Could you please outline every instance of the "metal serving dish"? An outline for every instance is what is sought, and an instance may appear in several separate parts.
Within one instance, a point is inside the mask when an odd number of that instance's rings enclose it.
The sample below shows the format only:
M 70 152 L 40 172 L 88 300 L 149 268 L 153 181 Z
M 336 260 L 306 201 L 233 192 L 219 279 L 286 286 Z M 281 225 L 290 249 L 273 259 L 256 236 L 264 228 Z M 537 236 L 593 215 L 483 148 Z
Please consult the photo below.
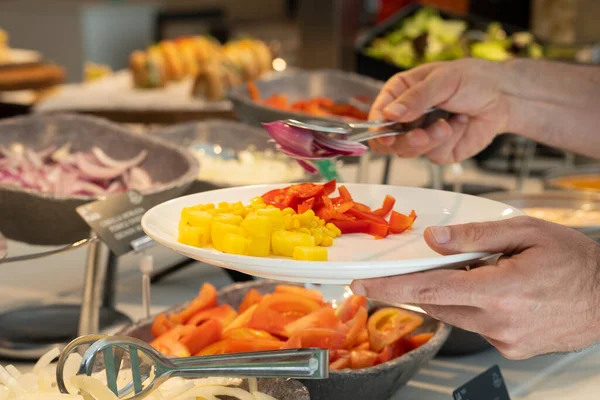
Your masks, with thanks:
M 373 399 L 388 399 L 409 381 L 424 364 L 434 357 L 446 340 L 450 332 L 450 327 L 425 315 L 425 322 L 418 332 L 435 332 L 434 336 L 429 342 L 417 349 L 391 361 L 371 368 L 361 370 L 331 371 L 329 379 L 320 381 L 301 381 L 309 390 L 311 398 L 333 400 L 372 398 Z M 218 304 L 230 304 L 233 308 L 238 308 L 247 291 L 254 288 L 263 294 L 272 292 L 280 282 L 261 280 L 251 282 L 229 285 L 218 292 Z M 119 334 L 131 336 L 142 340 L 149 341 L 153 339 L 151 332 L 152 318 L 138 322 L 132 326 L 124 329 Z M 182 309 L 185 304 L 174 307 L 169 311 L 176 311 Z M 379 307 L 374 303 L 373 308 Z
M 205 121 L 184 123 L 165 128 L 161 128 L 151 132 L 155 136 L 182 147 L 189 148 L 196 146 L 203 148 L 218 146 L 220 152 L 233 157 L 252 146 L 256 151 L 275 150 L 272 144 L 267 142 L 270 138 L 264 129 L 251 126 L 239 122 L 222 120 L 207 120 Z M 188 194 L 229 187 L 229 185 L 216 181 L 208 181 L 196 179 L 187 190 Z M 282 181 L 274 183 L 292 183 L 294 182 Z M 305 174 L 303 180 L 308 180 Z M 289 163 L 296 163 L 291 159 Z
M 529 194 L 516 192 L 503 192 L 493 193 L 482 196 L 486 198 L 501 202 L 520 209 L 545 207 L 554 208 L 562 208 L 576 210 L 600 210 L 600 193 L 571 191 L 554 191 Z M 570 227 L 585 234 L 594 239 L 600 239 L 600 224 L 599 226 L 577 227 Z
M 355 96 L 365 96 L 374 100 L 383 86 L 382 82 L 353 73 L 331 70 L 319 70 L 309 71 L 297 69 L 291 69 L 283 72 L 274 72 L 265 75 L 255 82 L 262 97 L 267 98 L 276 94 L 285 94 L 292 101 L 317 97 L 326 97 L 335 101 L 347 103 Z M 263 122 L 271 122 L 288 118 L 299 119 L 305 119 L 328 121 L 338 121 L 342 118 L 319 117 L 301 113 L 282 110 L 254 102 L 251 98 L 246 85 L 240 85 L 230 91 L 229 96 L 234 106 L 234 111 L 240 119 L 248 123 L 258 126 Z
M 600 164 L 591 164 L 568 168 L 556 168 L 551 170 L 545 175 L 543 180 L 545 189 L 558 190 L 566 190 L 580 192 L 595 192 L 600 193 L 600 189 L 577 189 L 567 188 L 559 184 L 559 179 L 579 177 L 597 177 L 600 181 Z
M 148 156 L 141 166 L 148 172 L 154 182 L 161 182 L 141 194 L 158 203 L 182 194 L 194 180 L 198 173 L 198 163 L 192 155 L 178 147 L 153 137 L 135 133 L 119 125 L 97 118 L 78 115 L 55 114 L 18 117 L 0 122 L 0 145 L 8 145 L 17 142 L 34 150 L 40 150 L 55 144 L 58 147 L 70 142 L 73 151 L 90 150 L 94 145 L 102 148 L 108 155 L 117 159 L 131 158 L 143 150 L 148 150 Z M 72 243 L 89 236 L 90 229 L 76 213 L 75 208 L 96 199 L 95 197 L 77 196 L 59 198 L 52 194 L 6 185 L 0 185 L 0 227 L 7 238 L 18 241 L 36 245 L 59 245 Z

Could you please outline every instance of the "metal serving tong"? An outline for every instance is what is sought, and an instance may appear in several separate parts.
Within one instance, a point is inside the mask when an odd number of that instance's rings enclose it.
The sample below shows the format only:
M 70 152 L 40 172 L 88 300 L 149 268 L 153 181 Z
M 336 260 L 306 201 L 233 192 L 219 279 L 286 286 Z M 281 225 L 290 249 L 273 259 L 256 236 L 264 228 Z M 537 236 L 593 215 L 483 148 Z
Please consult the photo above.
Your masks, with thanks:
M 122 336 L 91 335 L 78 338 L 65 347 L 58 360 L 56 375 L 58 388 L 63 393 L 68 393 L 64 380 L 64 368 L 69 355 L 82 346 L 91 345 L 85 352 L 77 375 L 91 376 L 94 372 L 104 369 L 108 388 L 120 399 L 127 398 L 133 400 L 143 399 L 171 377 L 194 378 L 217 377 L 263 378 L 327 379 L 329 371 L 329 354 L 327 350 L 319 349 L 296 349 L 199 357 L 167 358 L 141 340 Z M 121 365 L 131 369 L 131 380 L 119 389 L 117 380 Z M 134 395 L 129 397 L 133 390 Z
M 403 135 L 416 128 L 426 128 L 432 123 L 441 118 L 448 118 L 450 114 L 445 111 L 435 108 L 426 111 L 422 117 L 415 121 L 410 123 L 399 123 L 395 121 L 389 121 L 383 122 L 379 121 L 357 122 L 325 121 L 317 120 L 300 121 L 292 119 L 283 120 L 288 125 L 321 133 L 328 134 L 346 135 L 345 141 L 358 143 L 367 141 L 378 138 Z M 307 156 L 298 157 L 298 155 L 279 149 L 292 158 L 310 161 L 317 161 L 332 158 L 332 156 L 323 155 Z M 384 131 L 383 128 L 390 128 Z
M 373 134 L 368 130 L 405 125 L 394 121 L 377 121 L 355 122 L 311 120 L 307 121 L 300 121 L 292 119 L 287 119 L 283 122 L 287 124 L 298 128 L 312 130 L 324 133 L 347 135 L 362 133 Z M 401 131 L 390 131 L 386 132 L 378 132 L 390 136 L 393 134 L 402 134 L 407 132 Z M 431 108 L 424 113 L 424 116 L 439 110 L 435 108 Z M 353 140 L 351 135 L 348 139 Z

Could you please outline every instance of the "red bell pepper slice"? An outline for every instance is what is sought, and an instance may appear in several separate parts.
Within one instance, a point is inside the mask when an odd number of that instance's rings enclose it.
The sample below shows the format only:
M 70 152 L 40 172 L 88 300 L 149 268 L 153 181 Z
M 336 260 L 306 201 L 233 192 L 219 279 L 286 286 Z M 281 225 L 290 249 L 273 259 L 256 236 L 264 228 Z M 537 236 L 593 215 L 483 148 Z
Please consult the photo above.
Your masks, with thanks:
M 193 330 L 190 334 L 184 336 L 180 339 L 180 343 L 184 345 L 191 354 L 195 354 L 210 345 L 220 340 L 221 338 L 222 325 L 220 321 L 213 319 L 204 322 Z
M 378 238 L 384 238 L 388 236 L 389 230 L 389 226 L 386 224 L 381 224 L 368 221 L 369 225 L 367 233 Z
M 258 304 L 254 304 L 247 309 L 243 312 L 239 313 L 239 315 L 225 328 L 225 332 L 226 331 L 238 328 L 248 327 L 250 321 L 255 311 L 258 307 Z
M 342 348 L 348 349 L 352 348 L 357 341 L 358 337 L 360 333 L 366 326 L 368 317 L 368 313 L 365 307 L 360 307 L 354 317 L 347 324 L 349 329 L 346 335 L 346 339 L 343 344 Z
M 278 336 L 287 337 L 285 326 L 290 323 L 306 315 L 318 310 L 322 307 L 321 303 L 313 299 L 307 297 L 284 293 L 274 293 L 263 298 L 254 312 L 248 324 L 248 328 L 263 330 Z
M 384 218 L 392 211 L 395 204 L 396 200 L 395 198 L 389 195 L 386 195 L 382 207 L 378 209 L 373 211 L 373 214 Z
M 158 337 L 172 329 L 176 324 L 167 318 L 166 314 L 162 313 L 158 315 L 154 319 L 151 330 L 152 334 L 155 338 Z
M 241 303 L 239 307 L 238 312 L 241 314 L 248 310 L 252 305 L 257 304 L 261 301 L 263 297 L 258 290 L 254 289 L 250 289 L 246 294 Z
M 353 203 L 353 199 L 348 190 L 345 186 L 340 186 L 338 189 L 340 196 L 343 200 L 348 201 L 352 201 Z
M 277 285 L 275 289 L 274 293 L 283 293 L 299 295 L 307 297 L 317 301 L 324 304 L 323 296 L 321 292 L 317 290 L 303 288 L 303 287 L 294 286 L 286 285 Z
M 411 351 L 420 347 L 425 344 L 433 337 L 433 333 L 424 333 L 406 338 L 404 338 L 404 343 L 406 351 Z
M 324 186 L 322 185 L 310 183 L 304 183 L 300 184 L 291 185 L 287 190 L 288 193 L 302 199 L 306 199 L 323 195 L 324 191 Z
M 310 328 L 297 332 L 291 339 L 297 340 L 300 339 L 303 348 L 317 348 L 333 350 L 340 349 L 345 340 L 346 335 L 342 332 L 338 330 L 319 328 Z
M 269 340 L 276 341 L 280 339 L 278 339 L 267 332 L 259 330 L 248 328 L 238 328 L 234 329 L 225 331 L 222 335 L 223 339 L 233 338 L 235 339 L 258 340 Z
M 328 182 L 323 185 L 323 190 L 324 188 L 323 194 L 324 196 L 328 196 L 330 195 L 336 190 L 337 184 L 336 180 L 335 179 Z
M 352 350 L 371 350 L 370 345 L 368 342 L 364 342 L 359 344 L 353 347 Z
M 369 221 L 349 220 L 331 220 L 330 222 L 334 224 L 343 234 L 362 233 L 368 233 L 369 227 Z
M 298 333 L 304 330 L 313 328 L 338 329 L 342 324 L 335 314 L 335 311 L 331 308 L 325 307 L 286 325 L 284 328 L 288 337 L 292 337 Z M 365 322 L 366 324 L 366 317 Z
M 322 196 L 323 206 L 315 213 L 318 217 L 328 222 L 332 220 L 340 220 L 351 221 L 354 219 L 347 215 L 336 210 L 331 199 L 327 197 Z
M 283 209 L 289 207 L 294 208 L 297 206 L 298 200 L 297 195 L 291 193 L 286 189 L 274 189 L 264 194 L 262 197 L 266 205 L 272 205 L 278 208 Z
M 360 308 L 366 308 L 367 304 L 367 300 L 365 297 L 361 296 L 352 295 L 345 299 L 343 303 L 336 309 L 336 314 L 341 321 L 341 322 L 346 323 L 354 318 L 354 317 Z
M 411 229 L 417 217 L 413 209 L 409 216 L 404 215 L 393 210 L 390 217 L 390 222 L 389 224 L 391 233 L 398 234 L 410 229 Z
M 388 307 L 380 309 L 370 316 L 367 323 L 367 327 L 369 334 L 370 345 L 373 350 L 379 352 L 385 347 L 397 341 L 417 329 L 423 322 L 423 318 L 415 314 L 395 308 Z
M 222 324 L 223 328 L 227 327 L 229 324 L 235 320 L 237 316 L 237 312 L 229 305 L 226 304 L 206 310 L 200 312 L 191 317 L 187 322 L 186 325 L 199 326 L 206 321 L 211 320 L 218 320 Z
M 350 353 L 351 369 L 357 369 L 368 368 L 374 366 L 378 357 L 378 353 L 368 350 L 352 350 Z
M 303 214 L 308 211 L 313 209 L 315 201 L 315 198 L 310 198 L 305 200 L 305 201 L 298 205 L 297 213 L 299 214 Z
M 198 296 L 187 305 L 185 309 L 178 313 L 170 315 L 169 318 L 176 323 L 186 323 L 193 316 L 199 312 L 211 308 L 216 307 L 217 303 L 217 295 L 216 288 L 212 285 L 206 282 L 201 288 Z
M 257 340 L 239 339 L 229 338 L 215 343 L 205 348 L 195 355 L 200 356 L 250 352 L 267 351 L 277 350 L 281 349 L 284 343 L 280 341 L 266 340 Z
M 345 356 L 343 356 L 330 363 L 329 369 L 333 371 L 337 371 L 351 368 L 350 354 L 349 356 L 349 354 Z
M 365 205 L 365 204 L 354 202 L 354 208 L 359 211 L 368 213 L 373 211 L 371 209 L 371 208 Z
M 378 216 L 371 212 L 366 212 L 360 211 L 355 207 L 351 208 L 353 209 L 348 210 L 346 214 L 354 217 L 358 220 L 368 221 L 373 222 L 377 224 L 388 225 L 387 221 L 382 217 Z

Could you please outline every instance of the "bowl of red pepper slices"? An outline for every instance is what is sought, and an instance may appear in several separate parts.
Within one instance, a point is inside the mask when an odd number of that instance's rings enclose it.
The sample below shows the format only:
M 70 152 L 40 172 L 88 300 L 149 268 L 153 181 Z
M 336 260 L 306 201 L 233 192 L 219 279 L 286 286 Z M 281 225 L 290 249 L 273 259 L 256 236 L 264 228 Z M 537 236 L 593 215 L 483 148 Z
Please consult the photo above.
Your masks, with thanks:
M 327 222 L 331 222 L 341 230 L 342 234 L 363 233 L 371 235 L 378 239 L 384 238 L 391 234 L 398 234 L 411 229 L 417 217 L 416 213 L 413 209 L 408 216 L 393 210 L 396 199 L 388 194 L 384 199 L 382 206 L 374 210 L 367 206 L 354 200 L 346 187 L 342 185 L 337 187 L 337 181 L 333 180 L 324 184 L 304 183 L 292 185 L 285 188 L 272 190 L 266 193 L 262 197 L 266 204 L 282 209 L 291 208 L 300 214 L 312 209 L 317 216 Z M 329 197 L 337 188 L 339 193 L 338 197 Z M 389 220 L 385 219 L 389 214 Z
M 414 334 L 432 333 L 433 335 L 426 343 L 415 349 L 385 362 L 368 368 L 332 370 L 328 380 L 312 380 L 300 381 L 308 388 L 311 399 L 343 400 L 350 399 L 388 399 L 408 382 L 428 361 L 434 357 L 450 335 L 451 327 L 424 314 L 422 314 L 423 322 Z M 256 281 L 229 285 L 210 296 L 200 296 L 205 303 L 227 305 L 231 308 L 238 309 L 242 306 L 249 292 L 256 291 L 262 296 L 275 292 L 278 285 L 282 285 L 282 282 L 265 280 Z M 123 329 L 119 334 L 133 337 L 150 342 L 156 337 L 151 333 L 157 317 L 151 317 Z M 185 313 L 198 299 L 194 301 L 176 306 L 164 312 L 165 315 Z M 389 307 L 389 305 L 370 301 L 367 306 L 369 315 L 382 308 Z M 294 282 L 284 284 L 293 287 L 302 287 Z M 330 361 L 339 355 L 331 354 Z M 250 351 L 241 349 L 237 351 Z

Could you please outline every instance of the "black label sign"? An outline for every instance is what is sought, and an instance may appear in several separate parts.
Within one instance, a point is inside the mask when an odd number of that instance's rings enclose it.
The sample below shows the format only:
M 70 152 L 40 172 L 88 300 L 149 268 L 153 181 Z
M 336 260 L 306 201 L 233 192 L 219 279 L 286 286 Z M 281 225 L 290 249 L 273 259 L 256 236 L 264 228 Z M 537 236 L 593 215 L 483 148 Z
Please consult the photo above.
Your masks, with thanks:
M 509 393 L 499 367 L 496 365 L 459 388 L 452 393 L 455 400 L 510 400 Z
M 141 195 L 134 191 L 112 196 L 105 199 L 86 204 L 75 209 L 78 213 L 104 243 L 118 256 L 124 255 L 132 250 L 131 242 L 145 236 L 140 223 L 144 214 L 152 205 Z

